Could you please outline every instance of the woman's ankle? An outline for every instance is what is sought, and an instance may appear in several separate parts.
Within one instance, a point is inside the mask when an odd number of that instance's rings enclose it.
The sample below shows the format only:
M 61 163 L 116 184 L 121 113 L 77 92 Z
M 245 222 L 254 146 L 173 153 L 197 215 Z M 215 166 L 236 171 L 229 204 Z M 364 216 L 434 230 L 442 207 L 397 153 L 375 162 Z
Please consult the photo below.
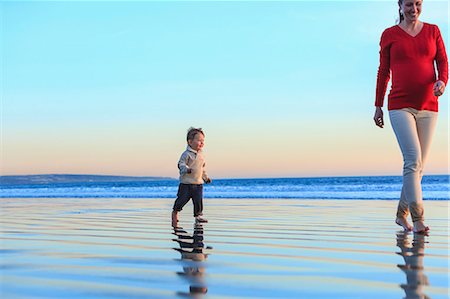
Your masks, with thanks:
M 411 231 L 413 230 L 413 226 L 408 222 L 406 217 L 397 216 L 396 221 L 395 219 L 396 224 L 397 224 L 403 227 L 405 231 Z
M 413 227 L 414 227 L 413 231 L 419 233 L 428 231 L 430 229 L 429 227 L 425 225 L 424 220 L 418 220 L 413 222 Z

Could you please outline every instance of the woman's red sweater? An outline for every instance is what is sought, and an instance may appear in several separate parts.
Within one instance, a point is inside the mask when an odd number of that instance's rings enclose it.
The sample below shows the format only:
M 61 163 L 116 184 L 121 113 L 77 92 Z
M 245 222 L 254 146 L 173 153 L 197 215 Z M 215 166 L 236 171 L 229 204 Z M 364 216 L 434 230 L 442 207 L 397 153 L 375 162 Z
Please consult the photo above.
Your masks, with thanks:
M 440 33 L 439 28 L 435 25 L 424 23 L 421 31 L 414 37 L 410 35 L 397 25 L 389 28 L 384 31 L 381 37 L 380 46 L 380 63 L 378 71 L 377 82 L 375 106 L 382 107 L 388 83 L 392 72 L 392 82 L 391 89 L 388 96 L 388 110 L 392 110 L 406 108 L 412 108 L 420 110 L 438 111 L 438 101 L 433 92 L 433 85 L 438 80 L 442 80 L 447 86 L 448 78 L 448 61 L 442 37 Z M 436 79 L 435 61 L 437 68 L 438 76 Z

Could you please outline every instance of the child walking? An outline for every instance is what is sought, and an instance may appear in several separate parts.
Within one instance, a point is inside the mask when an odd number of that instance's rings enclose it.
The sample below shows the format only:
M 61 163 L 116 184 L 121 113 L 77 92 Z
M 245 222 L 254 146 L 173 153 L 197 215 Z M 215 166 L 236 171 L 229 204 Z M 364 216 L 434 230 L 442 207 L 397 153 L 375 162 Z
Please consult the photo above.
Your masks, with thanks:
M 194 128 L 190 127 L 188 131 L 187 136 L 187 149 L 182 154 L 179 160 L 178 165 L 180 176 L 180 182 L 177 195 L 177 198 L 174 204 L 172 214 L 172 226 L 176 227 L 178 220 L 178 212 L 182 210 L 189 200 L 192 198 L 194 209 L 193 213 L 196 223 L 204 223 L 209 221 L 202 217 L 203 213 L 203 183 L 211 183 L 212 180 L 209 178 L 205 170 L 205 162 L 202 151 L 204 144 L 205 135 L 201 128 Z

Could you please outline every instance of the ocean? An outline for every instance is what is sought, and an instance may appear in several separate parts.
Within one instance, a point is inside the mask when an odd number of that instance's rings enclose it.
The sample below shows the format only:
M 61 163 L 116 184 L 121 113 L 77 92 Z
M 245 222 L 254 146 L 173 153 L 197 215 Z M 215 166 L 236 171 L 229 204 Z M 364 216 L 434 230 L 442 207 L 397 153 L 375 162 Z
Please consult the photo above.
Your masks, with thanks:
M 297 178 L 218 179 L 211 184 L 204 186 L 204 198 L 261 198 L 268 199 L 272 198 L 295 199 L 356 199 L 369 200 L 373 199 L 392 200 L 397 200 L 400 195 L 402 183 L 402 176 L 361 176 L 357 177 L 331 177 Z M 9 184 L 1 183 L 0 188 L 0 198 L 124 198 L 175 198 L 178 186 L 178 181 L 174 179 L 142 180 L 124 181 L 96 182 L 87 180 L 83 182 L 52 182 L 35 184 L 32 180 L 18 184 Z M 422 182 L 423 190 L 423 196 L 425 200 L 450 200 L 450 190 L 449 175 L 432 175 L 424 177 Z

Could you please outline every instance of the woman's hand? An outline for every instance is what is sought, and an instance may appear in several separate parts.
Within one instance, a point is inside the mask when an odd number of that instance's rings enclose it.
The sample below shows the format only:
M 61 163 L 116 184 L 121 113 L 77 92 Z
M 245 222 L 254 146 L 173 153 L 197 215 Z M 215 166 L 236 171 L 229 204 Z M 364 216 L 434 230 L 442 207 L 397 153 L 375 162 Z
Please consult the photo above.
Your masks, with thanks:
M 383 112 L 381 107 L 376 107 L 376 109 L 375 114 L 373 118 L 375 122 L 375 125 L 381 128 L 383 128 L 384 125 Z
M 439 80 L 437 81 L 436 81 L 433 87 L 433 91 L 435 96 L 440 96 L 444 93 L 445 89 L 445 83 L 443 81 Z

